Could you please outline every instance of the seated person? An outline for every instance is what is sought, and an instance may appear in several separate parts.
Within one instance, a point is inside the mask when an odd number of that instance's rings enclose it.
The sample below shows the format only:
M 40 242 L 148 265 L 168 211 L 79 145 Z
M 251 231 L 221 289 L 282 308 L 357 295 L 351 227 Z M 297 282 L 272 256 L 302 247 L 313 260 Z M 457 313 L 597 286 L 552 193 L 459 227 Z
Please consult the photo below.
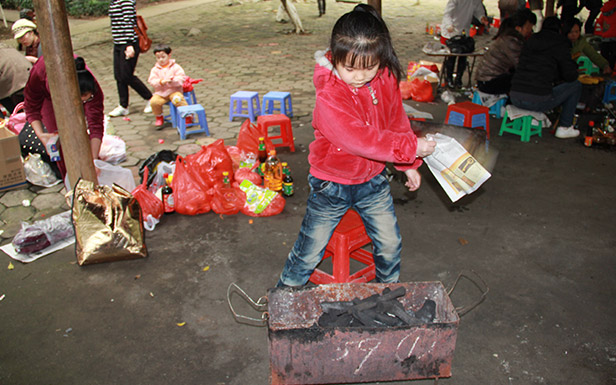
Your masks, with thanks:
M 16 105 L 24 100 L 24 88 L 28 80 L 30 71 L 32 64 L 20 53 L 14 48 L 8 46 L 0 42 L 0 103 L 7 109 L 9 113 L 12 113 Z
M 532 30 L 536 20 L 536 15 L 527 9 L 516 12 L 513 16 L 502 21 L 501 25 L 490 48 L 481 59 L 477 71 L 478 89 L 482 92 L 489 94 L 508 94 L 511 87 L 511 80 L 521 52 L 524 41 L 532 35 Z
M 570 42 L 561 33 L 561 27 L 560 20 L 556 17 L 547 17 L 543 23 L 542 30 L 529 38 L 524 45 L 511 84 L 510 98 L 513 105 L 523 109 L 542 112 L 561 106 L 562 108 L 555 136 L 559 138 L 568 138 L 577 137 L 580 132 L 573 127 L 573 120 L 577 104 L 581 94 L 582 86 L 578 79 L 577 63 L 571 58 L 570 49 Z
M 567 22 L 563 23 L 563 34 L 571 41 L 572 45 L 571 53 L 573 58 L 576 60 L 581 56 L 586 56 L 598 67 L 599 67 L 603 74 L 611 74 L 611 69 L 608 60 L 599 54 L 588 42 L 585 37 L 580 35 L 580 32 L 582 24 L 580 20 L 575 18 Z

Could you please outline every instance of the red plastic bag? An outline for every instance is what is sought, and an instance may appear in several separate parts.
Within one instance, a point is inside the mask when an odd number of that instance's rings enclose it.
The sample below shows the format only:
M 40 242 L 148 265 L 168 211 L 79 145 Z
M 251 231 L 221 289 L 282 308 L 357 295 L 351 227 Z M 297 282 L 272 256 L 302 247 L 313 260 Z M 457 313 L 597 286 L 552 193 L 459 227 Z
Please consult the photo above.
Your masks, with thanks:
M 234 179 L 239 185 L 242 181 L 247 179 L 256 185 L 261 185 L 263 181 L 261 176 L 254 171 L 259 165 L 258 163 L 251 168 L 243 167 L 245 168 L 240 168 L 235 172 Z
M 191 171 L 185 159 L 178 155 L 175 165 L 175 170 L 172 182 L 173 196 L 176 213 L 187 215 L 193 215 L 206 213 L 211 211 L 210 200 L 207 194 L 207 188 L 205 183 L 199 174 Z
M 256 125 L 252 124 L 250 120 L 246 119 L 243 123 L 238 134 L 237 147 L 241 149 L 246 152 L 257 154 L 258 152 L 258 138 L 263 136 Z
M 8 119 L 7 128 L 12 132 L 18 136 L 24 126 L 26 122 L 26 115 L 25 111 L 19 113 L 19 111 L 24 109 L 24 102 L 20 102 L 22 103 L 17 104 L 14 109 L 12 114 Z
M 224 139 L 219 139 L 207 146 L 203 146 L 201 150 L 196 153 L 185 156 L 186 161 L 190 166 L 192 171 L 200 175 L 208 188 L 213 186 L 217 183 L 222 183 L 222 173 L 225 171 L 229 172 L 229 177 L 233 178 L 233 163 L 224 145 Z
M 426 68 L 438 75 L 439 72 L 438 67 L 436 64 L 422 64 L 418 62 L 412 61 L 410 61 L 407 68 L 407 78 L 409 78 L 420 68 Z
M 433 89 L 431 83 L 424 79 L 416 78 L 411 81 L 411 96 L 414 101 L 423 102 L 431 102 L 434 100 Z
M 231 215 L 237 214 L 244 206 L 245 202 L 245 195 L 238 187 L 223 188 L 221 183 L 219 184 L 209 190 L 211 197 L 211 207 L 214 212 L 218 214 Z
M 411 82 L 409 81 L 400 81 L 399 85 L 401 96 L 403 100 L 407 100 L 411 98 Z
M 148 215 L 152 215 L 155 219 L 159 219 L 164 213 L 164 209 L 162 201 L 157 198 L 154 194 L 147 189 L 148 172 L 149 170 L 145 167 L 144 173 L 143 182 L 132 191 L 132 195 L 137 199 L 142 210 L 142 217 L 143 221 L 147 220 Z
M 266 217 L 276 215 L 281 213 L 285 207 L 286 201 L 281 194 L 277 194 L 277 195 L 261 213 L 257 214 L 249 210 L 246 204 L 241 210 L 243 214 L 254 217 Z M 240 190 L 240 192 L 243 196 L 245 201 L 246 194 Z
M 183 84 L 183 91 L 184 93 L 189 92 L 194 90 L 193 84 L 194 85 L 204 80 L 202 79 L 193 79 L 187 76 L 186 77 Z

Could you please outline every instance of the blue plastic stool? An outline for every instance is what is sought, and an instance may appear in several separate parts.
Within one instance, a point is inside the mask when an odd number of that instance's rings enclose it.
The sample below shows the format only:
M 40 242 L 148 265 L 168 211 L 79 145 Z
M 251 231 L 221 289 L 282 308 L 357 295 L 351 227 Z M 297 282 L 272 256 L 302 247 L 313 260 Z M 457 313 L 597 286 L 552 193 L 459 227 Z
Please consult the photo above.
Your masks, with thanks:
M 612 81 L 610 81 L 606 83 L 605 88 L 603 99 L 603 103 L 606 104 L 611 102 L 612 101 L 616 100 L 616 82 Z
M 504 97 L 500 99 L 496 103 L 489 108 L 489 115 L 493 115 L 497 118 L 502 118 L 502 112 L 501 114 L 502 109 L 505 105 L 508 99 L 508 97 Z M 483 105 L 478 91 L 474 91 L 472 102 L 476 104 Z
M 292 103 L 291 98 L 291 94 L 288 92 L 271 91 L 264 95 L 262 104 L 261 115 L 268 115 L 275 114 L 277 110 L 281 114 L 287 115 L 289 117 L 293 117 Z M 276 101 L 280 103 L 280 108 L 276 108 L 274 105 Z
M 260 111 L 260 104 L 258 92 L 244 91 L 239 91 L 230 96 L 229 121 L 233 121 L 233 117 L 248 117 L 253 123 L 256 119 L 256 117 Z M 247 103 L 246 107 L 242 106 L 244 101 Z
M 164 120 L 171 123 L 173 128 L 177 128 L 178 124 L 177 119 L 177 108 L 170 102 L 166 103 L 170 110 L 170 114 L 164 116 Z M 197 104 L 196 96 L 194 90 L 183 93 L 186 101 L 189 105 Z
M 506 132 L 520 136 L 521 142 L 529 142 L 531 136 L 535 135 L 542 136 L 542 124 L 540 121 L 537 126 L 532 123 L 533 117 L 530 115 L 519 117 L 513 120 L 509 119 L 507 111 L 506 111 L 503 118 L 500 129 L 499 136 Z
M 202 105 L 197 104 L 190 105 L 177 107 L 177 129 L 180 135 L 181 140 L 184 140 L 188 134 L 200 133 L 204 133 L 209 137 L 209 130 L 207 122 L 206 117 L 205 111 Z M 188 115 L 195 114 L 197 115 L 197 121 L 187 125 L 185 119 Z M 186 129 L 195 126 L 200 126 L 196 129 L 188 130 Z

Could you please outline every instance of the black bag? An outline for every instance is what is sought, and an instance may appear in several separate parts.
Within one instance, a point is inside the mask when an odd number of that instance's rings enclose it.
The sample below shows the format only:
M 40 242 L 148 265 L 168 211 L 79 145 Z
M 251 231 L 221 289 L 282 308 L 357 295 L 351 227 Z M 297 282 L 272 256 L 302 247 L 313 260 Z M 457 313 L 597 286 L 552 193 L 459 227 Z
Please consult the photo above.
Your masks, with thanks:
M 475 42 L 473 38 L 469 36 L 465 35 L 456 35 L 445 42 L 451 53 L 461 54 L 459 53 L 470 53 L 474 52 L 475 48 Z

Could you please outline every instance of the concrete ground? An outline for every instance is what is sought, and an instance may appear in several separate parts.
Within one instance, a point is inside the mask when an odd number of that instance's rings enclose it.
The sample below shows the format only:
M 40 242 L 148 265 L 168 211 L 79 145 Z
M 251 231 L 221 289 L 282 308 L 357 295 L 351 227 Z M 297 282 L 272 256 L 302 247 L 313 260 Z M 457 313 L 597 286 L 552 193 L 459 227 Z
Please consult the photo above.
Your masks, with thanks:
M 218 138 L 234 145 L 241 121 L 228 122 L 229 95 L 237 90 L 291 91 L 296 116 L 293 123 L 297 152 L 280 151 L 280 157 L 291 166 L 297 190 L 279 216 L 253 219 L 243 215 L 165 216 L 155 230 L 147 233 L 148 259 L 78 267 L 71 246 L 25 266 L 0 255 L 0 384 L 216 384 L 241 385 L 270 383 L 267 328 L 237 324 L 228 308 L 226 293 L 230 283 L 235 283 L 256 299 L 274 285 L 298 231 L 306 207 L 307 147 L 312 139 L 311 121 L 314 93 L 311 81 L 313 51 L 325 47 L 334 21 L 354 4 L 329 2 L 326 16 L 318 19 L 316 2 L 295 3 L 309 35 L 289 35 L 290 25 L 273 22 L 278 2 L 232 3 L 194 0 L 149 7 L 139 11 L 146 17 L 154 41 L 170 43 L 177 59 L 191 77 L 205 79 L 196 88 L 198 101 L 206 107 L 211 137 L 198 134 L 181 141 L 171 127 L 156 132 L 152 117 L 141 114 L 144 103 L 132 92 L 130 121 L 112 118 L 109 130 L 126 140 L 128 156 L 125 166 L 135 170 L 144 159 L 160 149 L 171 149 L 185 155 Z M 397 180 L 391 183 L 403 239 L 402 281 L 440 281 L 449 288 L 461 271 L 475 271 L 490 288 L 485 301 L 460 319 L 451 378 L 438 381 L 447 384 L 616 384 L 616 339 L 614 331 L 615 258 L 614 151 L 602 148 L 586 148 L 577 140 L 558 140 L 546 129 L 528 144 L 511 135 L 498 136 L 499 119 L 491 119 L 492 134 L 489 148 L 500 153 L 492 176 L 479 191 L 452 204 L 424 166 L 422 188 L 411 194 Z M 384 13 L 402 62 L 426 58 L 419 50 L 431 38 L 423 33 L 427 22 L 439 23 L 444 2 L 423 0 L 419 6 L 396 0 L 384 3 Z M 107 112 L 117 105 L 107 19 L 70 24 L 76 53 L 84 56 L 103 87 Z M 61 187 L 49 189 L 31 188 L 0 194 L 0 236 L 8 243 L 22 220 L 31 221 L 65 209 Z M 462 280 L 451 296 L 455 306 L 467 306 L 480 297 L 480 292 L 470 281 Z M 436 123 L 442 122 L 446 106 L 441 102 L 426 104 L 410 102 L 414 107 L 434 113 Z M 141 57 L 137 73 L 144 80 L 155 59 L 149 52 Z M 234 296 L 234 304 L 242 314 L 260 317 Z M 434 380 L 418 380 L 391 384 L 431 384 Z M 192 27 L 202 30 L 196 37 L 185 36 Z M 495 14 L 496 4 L 487 4 L 489 12 Z M 33 201 L 31 206 L 20 205 L 24 198 Z M 489 36 L 478 39 L 484 45 Z

